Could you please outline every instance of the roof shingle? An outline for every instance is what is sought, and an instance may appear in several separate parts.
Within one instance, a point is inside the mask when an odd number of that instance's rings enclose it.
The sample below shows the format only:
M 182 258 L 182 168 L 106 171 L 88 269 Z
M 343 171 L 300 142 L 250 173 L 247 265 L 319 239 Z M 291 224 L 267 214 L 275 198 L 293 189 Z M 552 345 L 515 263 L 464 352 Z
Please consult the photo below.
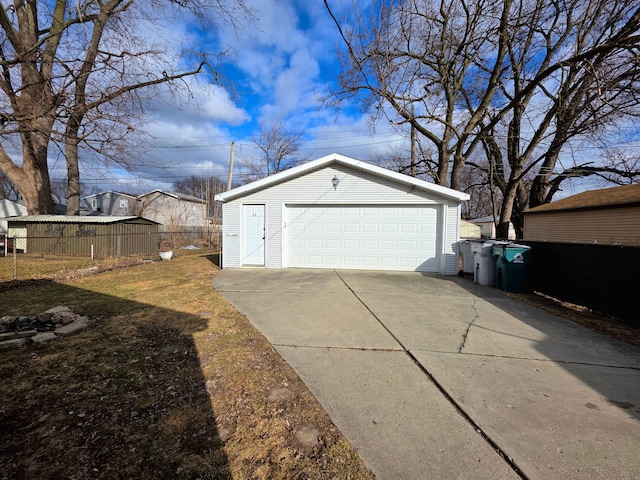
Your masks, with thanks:
M 640 204 L 640 184 L 634 184 L 604 189 L 586 191 L 554 202 L 536 207 L 526 211 L 525 214 L 548 212 L 566 210 L 572 210 L 598 208 L 617 206 L 626 206 L 634 204 Z

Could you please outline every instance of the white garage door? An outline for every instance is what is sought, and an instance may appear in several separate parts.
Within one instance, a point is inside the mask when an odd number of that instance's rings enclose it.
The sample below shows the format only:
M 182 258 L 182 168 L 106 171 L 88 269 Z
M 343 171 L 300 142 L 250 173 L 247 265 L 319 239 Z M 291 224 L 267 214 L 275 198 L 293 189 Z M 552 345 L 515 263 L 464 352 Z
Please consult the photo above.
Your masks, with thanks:
M 287 233 L 288 267 L 299 267 L 392 270 L 437 272 L 440 268 L 437 256 L 438 220 L 439 207 L 435 206 L 287 206 Z

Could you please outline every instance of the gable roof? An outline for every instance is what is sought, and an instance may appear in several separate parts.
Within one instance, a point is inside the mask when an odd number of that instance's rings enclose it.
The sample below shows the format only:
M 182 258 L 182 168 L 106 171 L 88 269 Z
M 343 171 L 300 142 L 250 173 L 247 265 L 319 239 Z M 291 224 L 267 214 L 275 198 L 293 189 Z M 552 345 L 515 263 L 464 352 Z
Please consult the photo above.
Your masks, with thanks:
M 205 200 L 190 195 L 174 192 L 170 192 L 158 189 L 139 195 L 137 198 L 141 198 L 149 195 L 156 194 L 163 194 L 175 198 L 179 200 L 183 200 L 198 203 L 206 203 Z
M 533 208 L 524 212 L 525 214 L 572 210 L 592 209 L 610 207 L 640 205 L 640 184 L 633 184 L 610 188 L 586 191 L 554 202 Z
M 156 189 L 151 191 L 137 196 L 127 193 L 109 190 L 93 194 L 83 197 L 85 199 L 111 194 L 119 196 L 125 196 L 134 199 L 139 199 L 146 196 L 154 194 L 161 194 L 166 195 L 179 200 L 183 200 L 198 203 L 205 203 L 205 200 L 193 196 L 175 192 L 170 192 L 158 189 Z
M 100 196 L 108 194 L 112 194 L 120 196 L 125 196 L 133 199 L 137 198 L 136 196 L 128 193 L 115 191 L 111 190 L 107 190 L 109 191 L 105 191 L 85 196 L 84 199 Z
M 216 195 L 215 200 L 226 202 L 287 181 L 321 169 L 334 164 L 342 165 L 400 183 L 412 186 L 427 192 L 458 201 L 470 200 L 468 194 L 422 180 L 359 160 L 336 153 L 333 153 L 322 157 L 244 185 Z

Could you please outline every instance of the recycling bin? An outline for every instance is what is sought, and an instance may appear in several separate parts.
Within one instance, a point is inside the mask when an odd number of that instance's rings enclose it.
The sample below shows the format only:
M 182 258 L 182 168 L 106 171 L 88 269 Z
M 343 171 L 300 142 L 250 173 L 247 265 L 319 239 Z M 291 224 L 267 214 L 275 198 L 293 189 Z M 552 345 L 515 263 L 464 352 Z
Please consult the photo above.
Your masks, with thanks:
M 474 254 L 474 281 L 482 285 L 491 286 L 496 286 L 496 263 L 493 254 L 493 246 L 509 243 L 492 240 L 488 240 L 482 243 L 472 243 L 472 250 Z
M 526 290 L 527 272 L 527 264 L 530 258 L 530 246 L 511 243 L 512 244 L 493 245 L 492 249 L 496 264 L 496 286 L 502 290 L 513 293 L 520 293 Z

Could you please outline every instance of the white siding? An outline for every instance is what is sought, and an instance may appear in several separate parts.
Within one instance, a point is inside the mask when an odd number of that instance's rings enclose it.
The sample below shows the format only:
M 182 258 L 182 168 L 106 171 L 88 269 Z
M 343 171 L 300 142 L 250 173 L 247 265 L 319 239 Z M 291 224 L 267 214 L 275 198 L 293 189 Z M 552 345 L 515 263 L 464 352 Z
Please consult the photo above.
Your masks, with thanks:
M 460 223 L 460 207 L 453 202 L 449 202 L 444 206 L 446 222 L 444 226 L 443 258 L 444 264 L 442 272 L 449 275 L 454 275 L 458 273 L 458 247 Z
M 458 234 L 460 209 L 456 202 L 450 202 L 434 194 L 384 178 L 339 164 L 329 166 L 269 187 L 234 200 L 227 201 L 223 206 L 223 267 L 240 267 L 240 257 L 242 234 L 239 218 L 241 214 L 241 204 L 266 204 L 265 265 L 270 268 L 284 268 L 286 262 L 283 258 L 286 222 L 286 205 L 300 204 L 311 205 L 353 204 L 364 205 L 409 205 L 414 204 L 431 205 L 448 204 L 447 214 L 441 216 L 444 225 L 438 227 L 440 232 L 446 232 L 441 242 L 442 253 L 445 254 L 446 264 L 441 264 L 441 272 L 452 274 L 457 273 L 457 258 L 455 248 Z M 338 177 L 339 183 L 335 189 L 331 183 L 334 176 Z M 456 256 L 455 266 L 450 258 Z
M 140 197 L 140 202 L 141 216 L 148 219 L 173 228 L 177 228 L 189 226 L 194 226 L 203 227 L 205 224 L 203 203 L 194 202 L 187 200 L 176 198 L 163 192 L 153 192 Z
M 231 202 L 223 205 L 223 226 L 222 224 L 223 237 L 222 252 L 223 250 L 222 268 L 240 266 L 241 262 L 240 258 L 240 222 L 241 210 L 239 202 Z M 264 255 L 268 255 L 267 250 Z

